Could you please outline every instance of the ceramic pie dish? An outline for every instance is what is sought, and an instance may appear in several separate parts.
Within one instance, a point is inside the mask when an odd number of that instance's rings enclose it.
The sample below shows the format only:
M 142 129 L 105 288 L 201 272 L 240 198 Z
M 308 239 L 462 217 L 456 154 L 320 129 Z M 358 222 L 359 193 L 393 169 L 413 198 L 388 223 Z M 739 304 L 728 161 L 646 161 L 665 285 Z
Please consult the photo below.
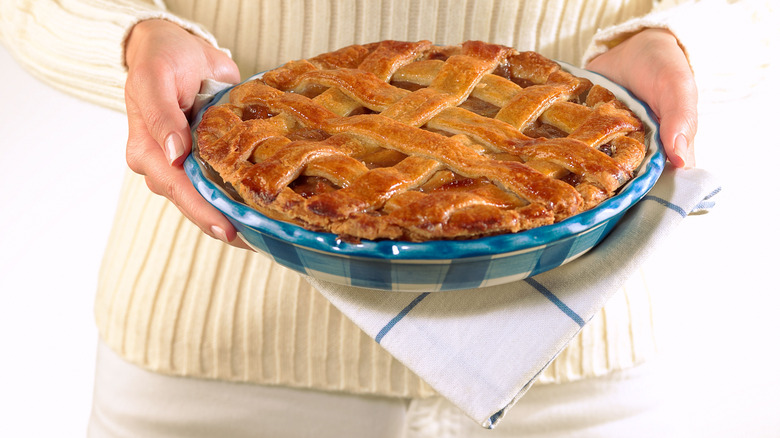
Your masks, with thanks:
M 665 160 L 658 134 L 658 125 L 649 108 L 626 90 L 597 74 L 563 63 L 558 63 L 569 73 L 588 80 L 609 90 L 644 123 L 645 157 L 634 172 L 634 176 L 612 196 L 590 209 L 554 223 L 516 232 L 464 240 L 439 239 L 420 242 L 383 239 L 344 239 L 335 233 L 314 231 L 286 221 L 273 219 L 248 206 L 226 191 L 213 175 L 213 171 L 200 160 L 196 147 L 184 164 L 185 171 L 200 194 L 228 218 L 246 242 L 258 251 L 271 257 L 280 264 L 303 274 L 340 284 L 387 291 L 427 292 L 477 288 L 517 281 L 554 268 L 581 256 L 604 239 L 624 214 L 650 190 L 660 176 Z M 212 101 L 199 111 L 192 123 L 193 144 L 197 144 L 197 129 L 208 107 L 228 102 L 229 88 L 216 95 Z M 261 77 L 262 72 L 244 82 Z

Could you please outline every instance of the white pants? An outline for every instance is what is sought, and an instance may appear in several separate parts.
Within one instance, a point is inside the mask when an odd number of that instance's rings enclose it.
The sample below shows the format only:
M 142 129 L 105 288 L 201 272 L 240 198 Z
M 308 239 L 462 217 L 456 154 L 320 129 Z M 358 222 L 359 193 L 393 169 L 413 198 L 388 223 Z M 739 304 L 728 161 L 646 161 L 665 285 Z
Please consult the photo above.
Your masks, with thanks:
M 483 429 L 442 398 L 415 400 L 345 394 L 299 389 L 166 376 L 146 371 L 125 361 L 101 343 L 98 352 L 93 409 L 89 426 L 89 438 L 142 437 L 146 438 L 179 437 L 193 438 L 206 437 L 318 437 L 422 438 L 475 437 L 668 437 L 679 436 L 661 402 L 669 394 L 647 365 L 606 377 L 555 385 L 536 385 L 521 399 L 494 430 Z

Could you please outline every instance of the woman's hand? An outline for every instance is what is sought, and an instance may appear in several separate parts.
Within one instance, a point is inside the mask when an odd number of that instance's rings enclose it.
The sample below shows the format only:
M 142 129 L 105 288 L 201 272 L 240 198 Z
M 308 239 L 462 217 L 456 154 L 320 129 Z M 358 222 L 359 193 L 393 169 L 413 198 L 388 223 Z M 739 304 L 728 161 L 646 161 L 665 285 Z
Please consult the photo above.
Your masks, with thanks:
M 148 20 L 136 24 L 127 40 L 125 59 L 128 69 L 125 93 L 129 131 L 127 146 L 127 162 L 132 171 L 145 176 L 147 185 L 154 193 L 164 196 L 174 203 L 185 216 L 212 237 L 246 248 L 227 218 L 200 196 L 187 177 L 182 167 L 182 163 L 191 150 L 192 142 L 187 118 L 203 79 L 210 78 L 221 82 L 236 83 L 241 79 L 238 68 L 226 54 L 175 24 L 164 20 Z
M 586 68 L 601 74 L 631 90 L 637 97 L 647 103 L 660 121 L 660 136 L 669 160 L 675 167 L 694 167 L 695 163 L 693 143 L 697 128 L 697 108 L 698 94 L 693 75 L 686 58 L 675 37 L 669 31 L 658 29 L 645 29 L 591 61 Z

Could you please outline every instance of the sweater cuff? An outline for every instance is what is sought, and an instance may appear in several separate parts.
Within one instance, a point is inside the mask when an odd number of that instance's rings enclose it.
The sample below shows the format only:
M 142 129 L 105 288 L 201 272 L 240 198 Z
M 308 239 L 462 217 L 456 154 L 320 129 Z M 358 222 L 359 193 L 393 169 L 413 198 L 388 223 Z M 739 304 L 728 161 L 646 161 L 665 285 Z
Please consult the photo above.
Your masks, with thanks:
M 597 57 L 643 30 L 652 28 L 668 30 L 675 36 L 688 61 L 692 68 L 690 55 L 686 46 L 681 38 L 681 33 L 679 15 L 686 12 L 679 9 L 691 8 L 691 3 L 669 9 L 657 10 L 647 15 L 634 18 L 620 24 L 598 30 L 586 49 L 582 59 L 582 65 L 584 66 Z
M 134 16 L 132 21 L 128 25 L 122 38 L 122 46 L 121 63 L 126 69 L 125 56 L 126 44 L 131 32 L 135 25 L 143 21 L 155 19 L 166 20 L 179 26 L 196 36 L 201 38 L 230 57 L 233 58 L 230 50 L 220 47 L 216 39 L 213 35 L 198 24 L 181 18 L 164 10 L 148 10 Z
M 18 0 L 14 2 L 0 2 L 0 41 L 5 44 L 15 59 L 34 76 L 57 89 L 94 103 L 121 111 L 125 110 L 124 89 L 127 73 L 124 60 L 124 43 L 134 25 L 143 20 L 157 18 L 165 19 L 175 23 L 217 47 L 216 39 L 199 25 L 182 19 L 168 12 L 159 0 L 152 4 L 138 0 L 107 2 L 92 0 L 74 0 L 67 2 L 43 2 L 35 0 Z
M 743 0 L 730 2 L 725 0 L 706 0 L 656 10 L 645 16 L 632 19 L 621 24 L 597 31 L 582 59 L 584 65 L 631 36 L 647 28 L 668 29 L 676 38 L 695 74 L 699 95 L 699 103 L 734 100 L 753 92 L 772 77 L 772 68 L 777 65 L 778 42 L 780 38 L 780 31 L 777 25 L 779 12 L 773 0 Z

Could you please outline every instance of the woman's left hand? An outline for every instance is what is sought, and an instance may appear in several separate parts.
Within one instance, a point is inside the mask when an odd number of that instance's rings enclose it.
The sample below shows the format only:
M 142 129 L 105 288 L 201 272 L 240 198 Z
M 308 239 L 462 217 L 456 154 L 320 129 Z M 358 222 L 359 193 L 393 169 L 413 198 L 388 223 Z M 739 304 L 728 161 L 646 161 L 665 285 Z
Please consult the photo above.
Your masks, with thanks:
M 694 138 L 697 130 L 698 116 L 697 109 L 698 93 L 693 74 L 683 51 L 678 44 L 677 39 L 668 31 L 661 29 L 645 29 L 592 60 L 586 67 L 627 88 L 648 105 L 658 118 L 660 125 L 660 136 L 669 160 L 676 167 L 695 167 L 694 147 Z

